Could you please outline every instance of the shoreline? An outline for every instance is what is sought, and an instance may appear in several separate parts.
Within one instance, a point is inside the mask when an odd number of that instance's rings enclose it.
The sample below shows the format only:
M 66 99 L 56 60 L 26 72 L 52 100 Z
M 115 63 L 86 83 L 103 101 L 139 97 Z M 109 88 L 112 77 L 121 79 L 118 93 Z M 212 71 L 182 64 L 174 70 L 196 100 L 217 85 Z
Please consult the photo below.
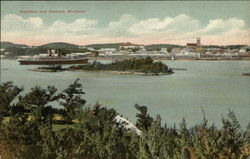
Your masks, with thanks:
M 179 60 L 196 61 L 250 61 L 250 56 L 246 56 L 244 57 L 204 57 L 200 58 L 184 57 L 175 58 L 173 61 L 177 61 Z M 137 57 L 86 57 L 90 60 L 123 60 L 128 59 L 135 58 Z M 172 59 L 169 57 L 150 57 L 154 60 L 155 60 L 172 61 Z M 1 57 L 0 60 L 5 59 L 13 60 L 17 60 L 19 58 L 17 57 Z M 141 57 L 139 58 L 144 58 L 142 57 Z
M 29 71 L 42 72 L 62 72 L 67 70 L 67 69 L 53 70 L 54 69 L 42 68 L 36 68 L 32 69 L 28 69 Z
M 213 57 L 205 58 L 193 58 L 185 57 L 182 57 L 174 59 L 174 61 L 177 60 L 177 61 L 180 60 L 197 61 L 250 61 L 250 57 L 237 57 L 233 58 L 227 57 L 223 57 L 211 58 Z M 121 60 L 130 59 L 134 57 L 88 57 L 89 60 Z M 169 57 L 150 57 L 154 60 L 162 60 L 171 61 L 173 60 Z
M 131 74 L 136 75 L 151 76 L 165 75 L 169 75 L 175 73 L 173 72 L 168 72 L 164 73 L 166 72 L 154 73 L 146 73 L 142 72 L 130 71 L 115 71 L 103 70 L 93 71 L 89 70 L 75 69 L 67 69 L 68 71 L 83 72 L 102 72 L 116 74 L 120 74 L 124 75 Z
M 134 75 L 151 76 L 168 75 L 175 73 L 173 72 L 168 72 L 164 73 L 166 72 L 154 73 L 148 73 L 132 71 L 114 71 L 102 70 L 94 71 L 90 70 L 74 69 L 68 69 L 56 70 L 44 68 L 35 68 L 33 69 L 28 69 L 29 71 L 42 72 L 61 72 L 66 71 L 83 72 L 97 72 L 95 73 L 102 72 L 115 74 L 128 75 Z M 184 70 L 185 69 L 181 69 L 179 70 Z M 176 69 L 174 70 L 178 70 L 179 69 Z

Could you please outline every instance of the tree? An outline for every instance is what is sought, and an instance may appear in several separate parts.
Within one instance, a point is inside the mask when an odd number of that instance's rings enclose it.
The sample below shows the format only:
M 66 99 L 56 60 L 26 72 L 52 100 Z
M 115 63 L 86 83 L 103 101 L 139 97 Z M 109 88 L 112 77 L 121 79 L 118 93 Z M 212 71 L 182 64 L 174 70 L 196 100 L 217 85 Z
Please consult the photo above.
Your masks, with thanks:
M 135 104 L 135 108 L 141 113 L 137 113 L 136 115 L 137 119 L 136 125 L 138 129 L 143 130 L 143 131 L 148 130 L 149 126 L 150 128 L 152 121 L 153 123 L 153 118 L 148 115 L 150 114 L 147 114 L 147 107 L 145 106 L 140 106 L 137 104 Z
M 243 145 L 243 138 L 240 125 L 238 121 L 234 112 L 229 110 L 228 117 L 228 119 L 222 119 L 223 126 L 221 132 L 222 133 L 221 136 L 220 141 L 219 139 L 222 151 L 221 149 L 221 154 L 229 159 L 238 158 L 240 158 Z
M 191 157 L 188 149 L 187 148 L 183 148 L 182 151 L 182 159 L 191 159 Z
M 180 128 L 179 132 L 180 136 L 180 145 L 184 148 L 188 148 L 190 143 L 189 132 L 186 126 L 186 121 L 184 118 L 180 124 Z
M 168 53 L 169 53 L 173 50 L 171 48 L 167 48 Z
M 97 116 L 101 109 L 101 105 L 97 102 L 94 106 L 92 112 L 93 116 Z
M 23 108 L 26 110 L 29 110 L 30 113 L 40 120 L 42 120 L 44 121 L 51 117 L 52 113 L 52 108 L 49 104 L 54 101 L 59 100 L 60 97 L 57 93 L 56 95 L 57 89 L 53 86 L 49 86 L 45 89 L 42 88 L 38 86 L 36 86 L 30 89 L 32 90 L 24 96 L 19 96 L 18 102 L 14 106 L 20 109 L 18 110 L 23 110 L 19 108 Z
M 60 102 L 60 103 L 65 109 L 67 113 L 67 114 L 66 118 L 70 121 L 74 118 L 77 113 L 78 110 L 82 109 L 86 102 L 86 100 L 82 98 L 82 95 L 86 93 L 84 92 L 83 91 L 82 86 L 79 82 L 78 83 L 79 79 L 76 79 L 73 84 L 70 84 L 68 88 L 62 91 L 64 92 L 60 95 L 63 101 Z
M 195 51 L 199 53 L 204 53 L 206 51 L 202 48 L 196 48 Z
M 7 115 L 9 113 L 10 113 L 11 108 L 11 104 L 14 99 L 16 98 L 19 93 L 23 91 L 23 88 L 18 87 L 13 85 L 13 82 L 9 81 L 7 82 L 6 82 L 0 85 L 0 114 Z

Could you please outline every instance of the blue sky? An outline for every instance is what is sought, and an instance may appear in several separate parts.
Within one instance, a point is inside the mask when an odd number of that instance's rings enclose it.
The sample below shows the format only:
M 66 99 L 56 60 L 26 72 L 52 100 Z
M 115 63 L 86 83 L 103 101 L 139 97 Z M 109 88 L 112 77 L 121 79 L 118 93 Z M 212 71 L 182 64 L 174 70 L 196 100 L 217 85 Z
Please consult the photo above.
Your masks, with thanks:
M 82 2 L 78 1 L 72 2 L 63 1 L 59 2 L 40 1 L 36 2 L 1 1 L 1 40 L 28 44 L 29 45 L 37 45 L 51 42 L 60 41 L 74 43 L 83 45 L 94 43 L 123 42 L 127 41 L 144 44 L 162 43 L 183 44 L 195 40 L 195 37 L 200 36 L 203 44 L 215 44 L 219 45 L 232 44 L 246 44 L 250 45 L 250 11 L 249 13 L 250 4 L 248 1 L 228 2 L 224 1 L 214 2 L 216 1 L 180 2 L 181 1 L 135 2 L 130 1 L 126 2 L 103 2 L 99 1 L 89 2 Z M 65 11 L 65 13 L 20 13 L 20 11 L 53 11 Z M 84 13 L 67 13 L 68 10 L 73 10 L 84 11 Z

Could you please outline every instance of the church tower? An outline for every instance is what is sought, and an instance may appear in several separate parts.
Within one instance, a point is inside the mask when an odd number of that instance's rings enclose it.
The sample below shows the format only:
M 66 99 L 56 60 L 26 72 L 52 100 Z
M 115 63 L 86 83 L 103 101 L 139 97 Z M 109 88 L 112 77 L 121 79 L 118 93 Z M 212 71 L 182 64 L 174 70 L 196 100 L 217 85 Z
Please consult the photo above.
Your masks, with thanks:
M 199 38 L 198 36 L 196 42 L 197 46 L 200 46 L 201 44 L 200 36 Z

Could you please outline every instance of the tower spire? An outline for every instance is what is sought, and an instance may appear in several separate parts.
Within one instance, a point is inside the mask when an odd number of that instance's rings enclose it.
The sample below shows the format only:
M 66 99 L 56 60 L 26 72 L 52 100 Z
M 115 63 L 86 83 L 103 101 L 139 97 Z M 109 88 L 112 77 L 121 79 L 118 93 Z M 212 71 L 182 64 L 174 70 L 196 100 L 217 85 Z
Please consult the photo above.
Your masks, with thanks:
M 198 44 L 196 45 L 201 45 L 201 42 L 200 37 L 197 37 L 196 43 Z

